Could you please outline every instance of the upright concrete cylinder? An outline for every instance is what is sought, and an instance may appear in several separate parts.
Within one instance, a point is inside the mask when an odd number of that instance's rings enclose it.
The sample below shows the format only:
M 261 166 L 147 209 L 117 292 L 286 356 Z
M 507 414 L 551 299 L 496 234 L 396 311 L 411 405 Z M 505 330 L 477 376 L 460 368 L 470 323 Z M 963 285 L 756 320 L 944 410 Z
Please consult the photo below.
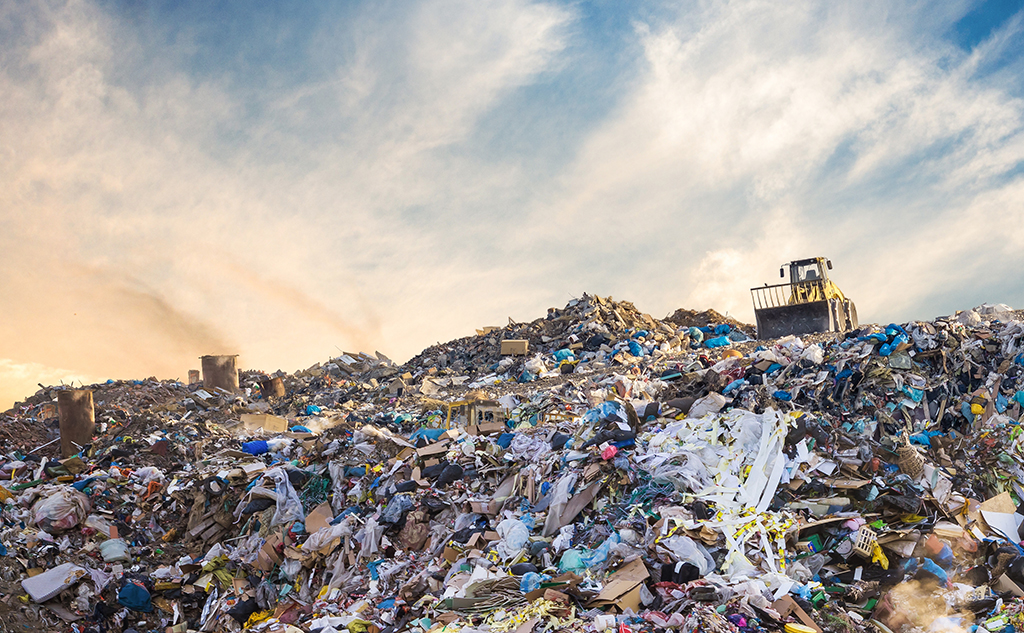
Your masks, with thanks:
M 281 377 L 273 377 L 261 380 L 261 390 L 264 398 L 280 398 L 286 396 L 286 391 Z
M 66 458 L 78 453 L 82 446 L 90 444 L 95 426 L 95 416 L 93 398 L 93 392 L 89 390 L 63 390 L 58 392 L 58 408 L 61 450 L 62 456 Z
M 201 356 L 204 387 L 208 389 L 221 388 L 233 393 L 238 391 L 239 385 L 236 364 L 237 355 L 225 355 L 221 356 Z

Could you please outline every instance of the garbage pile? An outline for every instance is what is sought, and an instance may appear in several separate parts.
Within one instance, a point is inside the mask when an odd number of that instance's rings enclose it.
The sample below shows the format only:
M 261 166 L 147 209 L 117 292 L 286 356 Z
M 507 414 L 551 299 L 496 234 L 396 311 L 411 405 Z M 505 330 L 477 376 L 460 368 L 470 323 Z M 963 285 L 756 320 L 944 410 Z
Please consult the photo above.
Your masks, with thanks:
M 989 305 L 931 321 L 869 326 L 847 333 L 755 341 L 752 330 L 713 313 L 677 312 L 674 319 L 656 320 L 624 302 L 586 295 L 532 323 L 512 323 L 426 350 L 401 366 L 381 354 L 346 353 L 296 374 L 241 372 L 238 392 L 154 379 L 92 385 L 97 433 L 72 456 L 60 455 L 56 387 L 44 389 L 0 416 L 2 527 L 0 531 L 0 624 L 4 630 L 93 631 L 316 631 L 322 633 L 625 631 L 838 633 L 922 631 L 1012 631 L 1024 624 L 1024 577 L 1021 407 L 1024 403 L 1024 313 Z

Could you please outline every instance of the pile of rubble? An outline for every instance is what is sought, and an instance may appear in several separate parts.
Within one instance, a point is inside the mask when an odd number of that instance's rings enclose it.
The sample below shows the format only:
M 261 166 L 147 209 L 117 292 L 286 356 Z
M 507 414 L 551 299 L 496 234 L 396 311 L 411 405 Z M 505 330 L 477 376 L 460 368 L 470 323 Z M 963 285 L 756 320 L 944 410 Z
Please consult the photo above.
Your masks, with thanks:
M 829 633 L 965 630 L 977 625 L 993 632 L 1024 625 L 1024 557 L 1018 545 L 1024 495 L 1020 423 L 1024 394 L 1024 314 L 989 306 L 932 321 L 865 327 L 850 333 L 756 341 L 751 328 L 712 313 L 678 312 L 662 321 L 641 313 L 630 303 L 586 295 L 536 321 L 480 330 L 477 335 L 430 348 L 401 366 L 382 355 L 347 353 L 294 375 L 241 372 L 238 391 L 153 379 L 92 385 L 96 433 L 72 455 L 60 455 L 57 388 L 45 388 L 1 417 L 0 625 L 6 630 L 101 631 L 302 631 L 372 633 L 447 631 L 679 631 Z

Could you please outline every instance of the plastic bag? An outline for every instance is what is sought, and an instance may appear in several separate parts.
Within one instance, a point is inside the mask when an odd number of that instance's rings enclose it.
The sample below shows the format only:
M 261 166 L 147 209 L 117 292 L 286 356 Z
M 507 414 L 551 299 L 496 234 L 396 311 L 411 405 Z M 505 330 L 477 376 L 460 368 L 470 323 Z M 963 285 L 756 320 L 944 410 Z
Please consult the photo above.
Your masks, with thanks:
M 405 515 L 415 507 L 415 503 L 410 495 L 402 494 L 396 494 L 390 501 L 381 514 L 380 524 L 391 525 L 398 523 L 404 515 Z
M 321 529 L 309 536 L 303 544 L 303 551 L 316 552 L 335 539 L 340 539 L 347 535 L 351 534 L 351 528 L 346 522 L 342 522 L 336 525 L 329 525 Z
M 539 375 L 547 371 L 546 365 L 539 354 L 525 364 L 524 369 L 535 375 Z
M 87 496 L 70 487 L 64 487 L 56 490 L 47 497 L 37 501 L 32 508 L 33 520 L 34 524 L 41 529 L 51 533 L 55 533 L 73 528 L 84 520 L 90 510 L 90 502 Z
M 300 499 L 290 482 L 286 471 L 281 467 L 276 467 L 264 472 L 264 478 L 274 482 L 277 499 L 276 508 L 271 523 L 272 527 L 292 521 L 303 521 L 306 516 Z
M 563 554 L 559 562 L 558 568 L 560 572 L 577 571 L 585 569 L 587 567 L 583 561 L 583 552 L 575 549 L 570 549 Z
M 116 562 L 129 562 L 131 559 L 128 549 L 127 543 L 121 539 L 111 539 L 100 543 L 99 549 L 104 561 L 109 563 Z
M 667 554 L 675 561 L 689 563 L 698 568 L 701 578 L 714 569 L 715 563 L 705 548 L 687 536 L 677 534 L 658 542 L 657 548 L 660 553 Z
M 529 541 L 529 530 L 526 525 L 516 519 L 506 519 L 499 523 L 496 530 L 502 540 L 497 545 L 495 549 L 503 560 L 508 560 L 519 554 Z
M 613 534 L 608 538 L 596 549 L 581 558 L 581 560 L 587 568 L 603 564 L 608 558 L 611 548 L 622 541 L 618 534 Z
M 379 544 L 384 530 L 373 517 L 368 518 L 364 527 L 357 535 L 357 539 L 360 543 L 359 559 L 370 558 L 374 558 L 379 552 Z
M 694 402 L 687 417 L 700 419 L 711 413 L 717 413 L 726 405 L 726 398 L 722 395 L 716 392 L 712 392 Z
M 95 530 L 104 537 L 109 537 L 113 525 L 98 515 L 90 515 L 86 518 L 84 526 Z
M 523 575 L 520 585 L 521 592 L 525 594 L 540 588 L 541 584 L 550 580 L 552 576 L 533 572 L 529 572 Z
M 706 340 L 703 344 L 708 348 L 713 348 L 726 347 L 732 344 L 731 338 L 730 340 L 728 336 L 722 336 L 716 337 Z
M 552 498 L 547 515 L 543 532 L 543 536 L 550 536 L 559 530 L 561 521 L 561 514 L 568 502 L 569 498 L 569 494 L 577 479 L 577 473 L 570 473 L 561 477 L 555 485 L 555 489 L 551 492 Z
M 688 492 L 704 488 L 710 481 L 706 466 L 697 456 L 691 453 L 684 453 L 674 457 L 685 459 L 685 463 L 680 465 L 665 463 L 654 469 L 652 473 L 652 483 L 659 484 L 670 484 L 679 492 Z
M 824 360 L 824 351 L 819 344 L 812 344 L 804 350 L 800 357 L 803 359 L 808 360 L 817 365 L 820 365 Z
M 141 480 L 142 485 L 148 485 L 151 481 L 164 482 L 165 478 L 164 473 L 158 468 L 149 466 L 138 469 L 135 473 L 135 476 Z
M 552 540 L 552 549 L 557 553 L 565 550 L 571 547 L 573 536 L 574 538 L 575 524 L 569 524 L 559 529 L 559 534 Z
M 345 465 L 342 461 L 333 461 L 329 463 L 329 473 L 332 484 L 332 497 L 331 501 L 332 509 L 336 515 L 345 508 L 346 502 L 346 489 L 348 481 L 344 475 Z
M 572 350 L 567 348 L 566 348 L 555 351 L 554 353 L 554 357 L 556 361 L 560 362 L 567 361 L 571 361 L 575 360 L 575 356 Z

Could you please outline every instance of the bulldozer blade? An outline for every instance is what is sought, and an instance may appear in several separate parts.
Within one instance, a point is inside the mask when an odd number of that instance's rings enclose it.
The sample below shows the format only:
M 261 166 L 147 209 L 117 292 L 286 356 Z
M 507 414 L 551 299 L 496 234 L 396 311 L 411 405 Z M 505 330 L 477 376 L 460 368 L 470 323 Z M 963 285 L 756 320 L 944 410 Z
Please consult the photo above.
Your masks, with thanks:
M 835 331 L 842 331 L 848 327 L 846 314 L 841 301 L 833 299 L 755 310 L 758 339 L 777 338 L 788 335 L 799 335 Z

